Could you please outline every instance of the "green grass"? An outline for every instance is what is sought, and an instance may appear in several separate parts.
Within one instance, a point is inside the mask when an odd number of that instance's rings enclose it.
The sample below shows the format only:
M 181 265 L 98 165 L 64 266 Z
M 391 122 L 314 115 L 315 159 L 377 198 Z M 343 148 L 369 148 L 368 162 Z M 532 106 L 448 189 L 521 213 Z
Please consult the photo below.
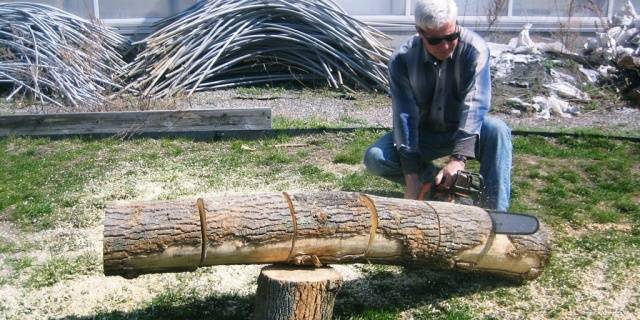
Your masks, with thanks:
M 339 152 L 334 157 L 333 161 L 336 163 L 342 163 L 355 165 L 361 163 L 363 160 L 364 154 L 368 146 L 377 140 L 383 132 L 367 130 L 357 130 L 352 139 L 348 140 L 341 148 Z
M 314 165 L 310 164 L 305 164 L 298 168 L 298 172 L 306 182 L 311 184 L 326 183 L 334 182 L 337 178 L 333 173 L 324 171 L 324 170 Z
M 349 117 L 344 117 L 340 118 L 336 121 L 330 121 L 324 118 L 317 117 L 301 119 L 291 119 L 277 116 L 273 118 L 272 129 L 328 129 L 335 128 L 356 127 L 360 127 L 366 124 L 363 120 Z
M 253 296 L 249 297 L 235 294 L 230 294 L 203 296 L 196 292 L 179 289 L 168 289 L 168 290 L 156 296 L 143 308 L 127 312 L 116 311 L 108 312 L 100 312 L 92 316 L 91 319 L 111 320 L 130 319 L 152 320 L 159 319 L 204 319 L 237 320 L 251 319 L 253 308 Z M 67 319 L 88 319 L 84 317 L 70 317 Z
M 421 310 L 414 315 L 414 319 L 419 320 L 432 320 L 430 319 L 439 320 L 471 320 L 480 318 L 477 314 L 475 314 L 472 308 L 468 306 L 460 304 L 455 304 L 445 310 L 431 309 Z
M 204 297 L 200 297 L 197 292 L 178 288 L 177 290 L 171 289 L 155 297 L 144 311 L 139 314 L 140 319 L 210 319 L 212 318 L 224 320 L 241 320 L 250 318 L 252 313 L 252 301 L 247 297 L 236 295 L 217 295 Z
M 398 184 L 376 176 L 374 176 L 365 171 L 358 171 L 345 176 L 341 179 L 340 184 L 341 184 L 340 189 L 344 191 L 348 191 L 369 193 L 379 195 L 394 197 L 402 197 L 404 192 L 404 187 Z
M 18 244 L 13 241 L 12 241 L 1 236 L 0 237 L 0 254 L 7 253 L 15 253 L 20 251 L 20 248 Z
M 57 222 L 64 221 L 77 225 L 82 223 L 69 214 L 57 208 L 72 205 L 76 199 L 69 195 L 78 192 L 87 181 L 99 175 L 105 162 L 99 163 L 96 160 L 101 149 L 109 147 L 114 141 L 108 140 L 97 142 L 84 141 L 77 139 L 54 141 L 43 139 L 1 139 L 0 144 L 0 178 L 0 211 L 23 228 L 44 229 L 54 226 Z
M 266 182 L 280 179 L 289 172 L 297 172 L 307 184 L 324 183 L 345 191 L 369 191 L 374 193 L 395 194 L 403 192 L 401 186 L 356 170 L 339 178 L 334 173 L 325 172 L 313 163 L 313 153 L 273 147 L 278 144 L 290 141 L 291 137 L 284 135 L 279 137 L 257 141 L 233 140 L 214 144 L 170 139 L 157 140 L 139 139 L 116 145 L 113 140 L 91 141 L 74 140 L 62 141 L 51 141 L 44 139 L 7 139 L 0 141 L 0 148 L 7 151 L 0 154 L 1 160 L 7 164 L 0 173 L 0 209 L 14 221 L 25 228 L 45 229 L 64 222 L 83 225 L 69 213 L 78 202 L 77 193 L 89 180 L 101 178 L 107 164 L 113 164 L 118 159 L 123 163 L 131 163 L 153 170 L 185 170 L 184 166 L 201 168 L 209 187 L 220 187 L 229 182 L 226 178 L 231 174 Z M 619 223 L 640 218 L 640 207 L 637 202 L 638 172 L 633 172 L 633 164 L 639 162 L 638 144 L 611 141 L 601 138 L 565 138 L 553 139 L 530 136 L 514 138 L 515 155 L 523 157 L 542 157 L 538 166 L 523 168 L 524 175 L 516 169 L 514 173 L 513 203 L 516 210 L 531 211 L 543 216 L 547 215 L 577 224 L 592 223 Z M 351 134 L 340 136 L 336 144 L 320 142 L 310 148 L 332 150 L 332 162 L 357 166 L 361 163 L 364 151 L 382 132 L 359 130 Z M 137 196 L 136 190 L 126 187 L 112 199 L 127 199 Z M 159 181 L 165 184 L 172 184 L 184 177 L 169 173 Z M 312 127 L 322 126 L 319 121 L 308 120 Z M 171 198 L 181 193 L 177 191 L 162 198 Z M 93 205 L 98 209 L 103 203 L 97 202 Z M 128 175 L 135 176 L 137 172 L 131 171 Z
M 27 287 L 38 288 L 52 285 L 61 281 L 73 279 L 79 276 L 86 275 L 96 274 L 101 271 L 101 258 L 91 254 L 84 254 L 74 258 L 55 257 L 45 263 L 44 265 L 35 267 L 30 271 L 30 275 L 26 283 Z
M 18 273 L 22 272 L 26 269 L 32 267 L 34 263 L 34 259 L 30 257 L 18 257 L 20 258 L 16 258 L 8 259 L 7 264 L 9 266 L 13 269 L 14 273 L 18 274 Z
M 371 310 L 366 310 L 358 314 L 347 317 L 341 317 L 339 316 L 333 317 L 337 320 L 343 319 L 358 320 L 393 320 L 398 319 L 398 312 L 395 310 L 379 310 L 369 309 Z
M 515 154 L 520 157 L 538 159 L 539 164 L 515 172 L 513 199 L 519 209 L 528 209 L 521 199 L 529 196 L 525 190 L 535 198 L 527 200 L 538 205 L 537 211 L 541 216 L 549 215 L 578 225 L 591 222 L 600 223 L 615 223 L 637 221 L 640 213 L 637 202 L 640 173 L 635 165 L 640 162 L 640 148 L 637 144 L 599 138 L 563 138 L 553 139 L 531 136 L 529 137 L 517 137 L 514 141 Z

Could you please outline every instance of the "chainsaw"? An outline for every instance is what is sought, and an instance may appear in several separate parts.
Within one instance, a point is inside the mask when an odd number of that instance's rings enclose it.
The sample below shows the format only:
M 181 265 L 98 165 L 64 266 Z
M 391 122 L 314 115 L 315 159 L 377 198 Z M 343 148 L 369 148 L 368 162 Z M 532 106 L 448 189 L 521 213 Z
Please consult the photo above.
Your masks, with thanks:
M 424 183 L 419 194 L 418 200 L 439 201 L 475 206 L 485 208 L 484 185 L 484 179 L 480 174 L 460 170 L 454 176 L 454 181 L 451 187 L 446 187 L 443 181 L 438 186 L 434 183 Z M 526 235 L 536 233 L 539 228 L 539 222 L 537 218 L 531 215 L 491 210 L 486 210 L 491 218 L 493 225 L 493 231 L 498 234 Z

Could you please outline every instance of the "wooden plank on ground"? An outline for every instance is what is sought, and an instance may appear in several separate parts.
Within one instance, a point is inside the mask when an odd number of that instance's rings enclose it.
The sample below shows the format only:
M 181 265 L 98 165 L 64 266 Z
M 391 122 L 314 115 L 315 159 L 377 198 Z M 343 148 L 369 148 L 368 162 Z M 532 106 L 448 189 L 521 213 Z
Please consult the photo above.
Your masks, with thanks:
M 109 136 L 114 135 L 123 137 L 140 136 L 169 136 L 174 134 L 189 133 L 200 135 L 208 133 L 218 133 L 248 131 L 267 130 L 271 129 L 271 108 L 256 108 L 254 109 L 210 109 L 188 110 L 153 111 L 119 112 L 75 113 L 16 115 L 0 116 L 0 137 L 15 136 L 72 136 L 77 135 L 100 136 Z

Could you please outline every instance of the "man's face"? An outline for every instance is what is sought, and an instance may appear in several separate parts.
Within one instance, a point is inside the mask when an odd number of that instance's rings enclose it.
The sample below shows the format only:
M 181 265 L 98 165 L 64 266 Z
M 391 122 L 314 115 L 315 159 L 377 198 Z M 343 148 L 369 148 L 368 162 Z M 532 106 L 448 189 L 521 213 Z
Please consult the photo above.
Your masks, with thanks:
M 446 59 L 451 56 L 458 43 L 459 34 L 459 30 L 455 21 L 451 21 L 444 24 L 442 27 L 434 29 L 422 29 L 416 26 L 416 29 L 420 36 L 424 47 L 432 56 L 441 61 Z

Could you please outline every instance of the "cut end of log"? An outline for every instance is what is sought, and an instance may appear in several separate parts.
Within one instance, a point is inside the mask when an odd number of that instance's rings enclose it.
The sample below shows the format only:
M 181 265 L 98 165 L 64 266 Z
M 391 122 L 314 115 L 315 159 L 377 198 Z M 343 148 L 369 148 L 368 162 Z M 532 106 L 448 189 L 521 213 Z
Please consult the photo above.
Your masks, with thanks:
M 331 267 L 298 266 L 284 265 L 273 265 L 262 268 L 262 274 L 275 281 L 288 282 L 307 282 L 330 281 L 337 281 L 342 279 L 341 275 Z

